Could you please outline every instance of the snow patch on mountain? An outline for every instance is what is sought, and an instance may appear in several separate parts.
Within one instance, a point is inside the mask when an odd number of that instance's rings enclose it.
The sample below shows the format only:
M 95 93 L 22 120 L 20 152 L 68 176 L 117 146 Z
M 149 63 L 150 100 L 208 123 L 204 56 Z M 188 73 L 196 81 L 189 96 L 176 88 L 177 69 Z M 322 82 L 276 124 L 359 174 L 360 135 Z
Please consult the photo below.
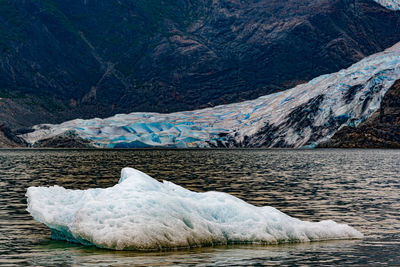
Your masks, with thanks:
M 400 10 L 400 1 L 398 0 L 374 0 L 374 1 L 387 8 L 393 10 Z

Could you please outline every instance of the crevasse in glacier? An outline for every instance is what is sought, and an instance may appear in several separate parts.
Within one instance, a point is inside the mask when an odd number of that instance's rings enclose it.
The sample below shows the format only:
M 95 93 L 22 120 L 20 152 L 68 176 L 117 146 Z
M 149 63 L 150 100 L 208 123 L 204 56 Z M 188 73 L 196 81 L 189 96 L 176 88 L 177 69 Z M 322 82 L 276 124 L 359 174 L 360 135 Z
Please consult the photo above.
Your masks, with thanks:
M 139 171 L 131 168 L 123 168 L 119 183 L 112 187 L 104 189 L 70 190 L 58 186 L 46 187 L 31 187 L 27 189 L 28 210 L 35 220 L 45 224 L 51 229 L 53 238 L 106 248 L 120 250 L 126 249 L 137 250 L 155 250 L 210 246 L 220 244 L 246 243 L 271 244 L 290 242 L 304 242 L 321 240 L 361 238 L 362 234 L 350 226 L 329 221 L 313 222 L 302 221 L 291 217 L 272 207 L 256 207 L 226 193 L 214 192 L 196 193 L 166 181 L 162 183 Z
M 313 146 L 331 137 L 337 130 L 346 125 L 357 125 L 378 110 L 381 100 L 388 89 L 400 76 L 400 42 L 385 51 L 370 56 L 344 70 L 315 78 L 309 82 L 281 92 L 263 96 L 254 100 L 204 109 L 166 114 L 152 113 L 141 113 L 119 114 L 109 118 L 84 120 L 78 119 L 55 125 L 49 124 L 35 125 L 32 132 L 20 136 L 32 145 L 41 140 L 51 138 L 73 132 L 78 136 L 91 142 L 94 146 L 101 147 L 253 147 L 292 147 Z

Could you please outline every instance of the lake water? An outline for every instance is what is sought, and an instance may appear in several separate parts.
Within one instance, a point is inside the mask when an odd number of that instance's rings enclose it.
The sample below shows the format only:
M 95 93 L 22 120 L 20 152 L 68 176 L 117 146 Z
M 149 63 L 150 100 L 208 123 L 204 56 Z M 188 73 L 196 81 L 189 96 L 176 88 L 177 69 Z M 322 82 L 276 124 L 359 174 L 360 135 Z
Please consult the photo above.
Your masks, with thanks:
M 387 264 L 400 265 L 400 150 L 0 150 L 0 265 L 71 266 L 186 266 L 190 265 L 207 266 L 231 266 L 296 265 L 370 265 Z M 74 189 L 84 189 L 98 187 L 109 187 L 118 182 L 121 168 L 127 166 L 137 168 L 160 180 L 168 180 L 194 191 L 207 191 L 211 190 L 227 192 L 257 206 L 273 206 L 290 215 L 303 220 L 316 221 L 330 219 L 353 226 L 365 235 L 363 240 L 317 242 L 286 245 L 258 246 L 225 246 L 169 252 L 143 253 L 124 251 L 111 251 L 51 240 L 48 228 L 34 221 L 26 211 L 26 199 L 24 195 L 28 186 L 45 186 L 58 185 Z

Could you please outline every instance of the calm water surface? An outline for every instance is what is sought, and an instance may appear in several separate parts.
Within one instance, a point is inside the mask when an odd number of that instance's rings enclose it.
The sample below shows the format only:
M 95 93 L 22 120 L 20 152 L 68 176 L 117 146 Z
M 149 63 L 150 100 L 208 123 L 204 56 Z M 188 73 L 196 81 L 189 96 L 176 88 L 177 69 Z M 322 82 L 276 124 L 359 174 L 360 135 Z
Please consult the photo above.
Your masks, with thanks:
M 305 265 L 374 265 L 383 264 L 400 265 L 400 150 L 178 150 L 0 150 L 0 265 L 71 266 L 150 266 L 196 265 L 203 266 L 220 266 Z M 24 195 L 28 186 L 50 186 L 56 184 L 67 188 L 78 189 L 113 186 L 118 181 L 121 168 L 128 166 L 137 168 L 160 180 L 168 180 L 194 191 L 206 191 L 213 190 L 227 192 L 258 206 L 273 206 L 290 215 L 304 220 L 315 221 L 330 219 L 353 226 L 365 235 L 364 240 L 319 242 L 290 245 L 262 246 L 227 246 L 170 252 L 142 253 L 104 250 L 51 240 L 49 231 L 45 226 L 34 221 L 26 211 L 26 199 Z

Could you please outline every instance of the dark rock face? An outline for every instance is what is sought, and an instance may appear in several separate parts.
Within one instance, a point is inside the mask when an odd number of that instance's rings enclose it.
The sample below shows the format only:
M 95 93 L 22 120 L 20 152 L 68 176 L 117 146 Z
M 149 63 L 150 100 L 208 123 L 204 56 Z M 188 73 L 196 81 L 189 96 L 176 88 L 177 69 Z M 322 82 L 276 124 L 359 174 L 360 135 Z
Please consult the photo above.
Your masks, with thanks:
M 87 140 L 85 140 L 79 137 L 74 133 L 69 132 L 65 134 L 46 139 L 41 140 L 33 145 L 36 148 L 93 148 L 94 146 Z
M 26 141 L 16 135 L 16 133 L 12 132 L 5 124 L 1 124 L 0 122 L 0 147 L 3 148 L 8 148 L 23 147 L 27 147 L 28 145 Z
M 254 1 L 220 0 L 179 1 L 139 0 L 114 1 L 84 0 L 71 1 L 57 0 L 24 1 L 20 0 L 5 0 L 0 2 L 0 98 L 0 120 L 8 122 L 13 128 L 46 122 L 54 123 L 74 118 L 106 117 L 118 113 L 142 111 L 172 112 L 252 99 L 262 95 L 286 89 L 324 73 L 329 73 L 347 67 L 365 56 L 382 50 L 400 40 L 400 12 L 390 11 L 370 0 L 291 0 L 287 1 L 269 0 Z
M 321 144 L 317 147 L 326 148 L 400 148 L 400 80 L 398 80 L 388 91 L 383 98 L 380 109 L 364 122 L 356 127 L 344 127 L 339 131 L 328 141 Z

